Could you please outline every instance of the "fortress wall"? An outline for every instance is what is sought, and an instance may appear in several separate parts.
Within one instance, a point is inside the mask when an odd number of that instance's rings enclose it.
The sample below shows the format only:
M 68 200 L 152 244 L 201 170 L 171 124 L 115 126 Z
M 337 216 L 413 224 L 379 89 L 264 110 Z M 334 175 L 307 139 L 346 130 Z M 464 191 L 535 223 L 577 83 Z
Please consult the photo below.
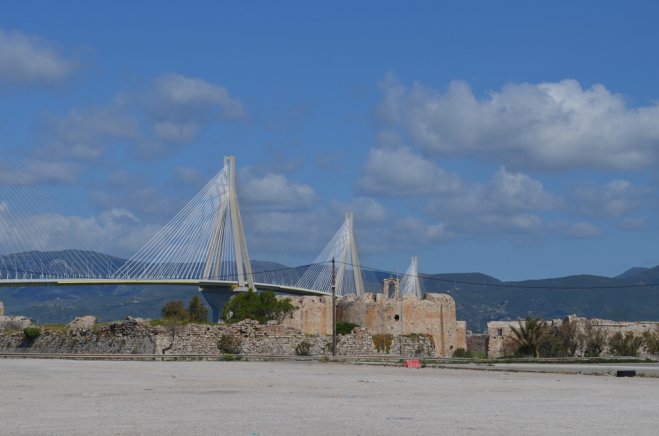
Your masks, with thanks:
M 396 299 L 388 299 L 382 294 L 367 294 L 361 299 L 354 297 L 345 297 L 337 302 L 338 320 L 353 322 L 378 334 L 389 334 L 395 336 L 419 334 L 430 335 L 433 339 L 435 350 L 435 355 L 441 357 L 451 357 L 457 348 L 466 348 L 466 326 L 463 322 L 459 323 L 456 319 L 455 301 L 447 294 L 438 294 L 428 293 L 425 299 L 418 299 L 413 296 Z

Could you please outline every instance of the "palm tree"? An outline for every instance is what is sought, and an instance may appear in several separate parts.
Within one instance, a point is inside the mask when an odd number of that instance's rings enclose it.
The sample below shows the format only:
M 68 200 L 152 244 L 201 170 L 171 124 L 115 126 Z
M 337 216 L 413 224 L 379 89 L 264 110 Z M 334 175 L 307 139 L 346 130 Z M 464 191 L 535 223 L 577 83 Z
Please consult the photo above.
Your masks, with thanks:
M 540 345 L 547 332 L 547 325 L 545 321 L 539 318 L 529 316 L 522 325 L 522 321 L 518 321 L 519 324 L 519 328 L 511 327 L 514 337 L 512 338 L 518 347 L 518 352 L 532 355 L 537 358 L 540 357 L 539 352 Z

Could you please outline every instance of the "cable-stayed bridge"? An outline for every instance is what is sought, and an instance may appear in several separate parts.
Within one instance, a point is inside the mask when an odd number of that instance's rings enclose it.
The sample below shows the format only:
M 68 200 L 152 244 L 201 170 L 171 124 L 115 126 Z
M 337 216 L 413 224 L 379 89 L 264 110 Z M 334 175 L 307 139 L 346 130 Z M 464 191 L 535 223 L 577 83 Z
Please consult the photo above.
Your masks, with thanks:
M 329 295 L 334 284 L 337 295 L 364 295 L 364 285 L 357 250 L 352 213 L 347 213 L 345 221 L 312 263 L 301 267 L 289 268 L 266 262 L 255 262 L 251 260 L 245 236 L 236 190 L 235 157 L 226 156 L 222 170 L 209 181 L 206 186 L 133 256 L 124 263 L 109 262 L 93 251 L 67 250 L 49 260 L 47 250 L 20 251 L 23 244 L 33 248 L 43 246 L 59 228 L 56 224 L 57 215 L 46 216 L 36 224 L 24 222 L 35 215 L 34 205 L 41 200 L 30 190 L 27 198 L 20 198 L 11 188 L 0 191 L 7 200 L 0 199 L 0 245 L 0 252 L 13 253 L 0 256 L 0 287 L 108 285 L 194 285 L 201 288 L 215 313 L 232 292 L 250 289 L 269 290 L 291 294 L 314 295 Z M 421 296 L 415 257 L 412 262 L 401 284 L 401 293 Z M 11 185 L 11 181 L 2 179 L 10 173 L 4 172 L 0 174 L 0 186 Z M 7 214 L 9 207 L 18 209 Z

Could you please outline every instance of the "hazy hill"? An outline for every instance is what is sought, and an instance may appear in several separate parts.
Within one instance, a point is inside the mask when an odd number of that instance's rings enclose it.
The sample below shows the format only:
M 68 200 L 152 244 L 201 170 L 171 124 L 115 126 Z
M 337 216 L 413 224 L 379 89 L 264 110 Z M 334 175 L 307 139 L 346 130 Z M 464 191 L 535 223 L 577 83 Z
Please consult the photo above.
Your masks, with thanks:
M 548 318 L 558 318 L 570 314 L 619 320 L 659 320 L 659 286 L 645 286 L 659 283 L 659 267 L 651 268 L 633 268 L 615 277 L 582 275 L 536 280 L 505 282 L 481 273 L 459 273 L 421 274 L 421 286 L 425 292 L 448 292 L 456 301 L 459 319 L 467 320 L 469 330 L 482 331 L 488 320 L 517 319 L 532 315 Z M 7 314 L 22 314 L 41 322 L 67 322 L 77 315 L 94 314 L 101 320 L 119 319 L 128 315 L 146 317 L 159 317 L 161 308 L 165 302 L 175 299 L 189 300 L 197 291 L 197 287 L 173 286 L 86 286 L 80 287 L 0 288 L 0 300 L 4 301 Z M 262 271 L 285 270 L 292 282 L 305 273 L 306 267 L 290 268 L 274 262 L 255 262 L 255 269 Z M 381 292 L 383 280 L 390 274 L 364 270 L 363 279 L 367 290 Z M 122 265 L 126 260 L 95 253 L 101 261 L 101 265 L 108 264 L 114 267 Z M 45 262 L 57 262 L 57 252 L 39 253 Z M 17 255 L 0 256 L 0 264 L 9 262 Z

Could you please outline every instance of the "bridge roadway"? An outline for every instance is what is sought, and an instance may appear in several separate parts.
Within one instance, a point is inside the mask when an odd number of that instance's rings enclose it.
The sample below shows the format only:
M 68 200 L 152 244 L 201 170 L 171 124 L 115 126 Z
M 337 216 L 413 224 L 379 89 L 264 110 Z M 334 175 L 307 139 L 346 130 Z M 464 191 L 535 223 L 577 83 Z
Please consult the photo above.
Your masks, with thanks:
M 233 288 L 234 292 L 242 292 L 245 288 L 238 288 L 238 283 L 234 281 L 216 280 L 188 279 L 140 279 L 118 278 L 97 278 L 35 279 L 32 278 L 28 279 L 0 279 L 0 287 L 37 287 L 60 286 L 78 286 L 121 285 L 168 286 L 197 286 L 202 289 L 225 288 Z M 295 295 L 305 295 L 324 296 L 329 294 L 327 292 L 285 285 L 262 283 L 255 283 L 255 287 L 259 290 L 269 290 L 280 293 Z

